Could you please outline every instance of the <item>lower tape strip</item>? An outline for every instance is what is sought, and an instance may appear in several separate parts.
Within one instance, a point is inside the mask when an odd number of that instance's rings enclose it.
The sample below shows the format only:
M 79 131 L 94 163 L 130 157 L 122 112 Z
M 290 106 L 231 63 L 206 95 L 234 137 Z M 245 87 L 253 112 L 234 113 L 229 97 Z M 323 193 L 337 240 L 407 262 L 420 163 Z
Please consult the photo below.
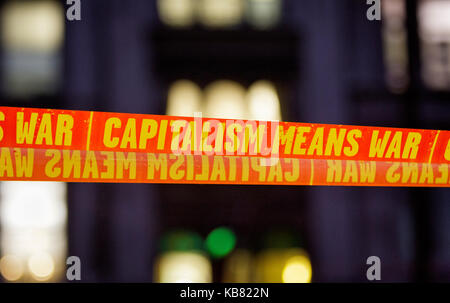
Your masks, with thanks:
M 129 183 L 162 183 L 205 184 L 292 185 L 326 185 L 349 186 L 399 186 L 450 187 L 449 164 L 443 163 L 427 163 L 379 161 L 280 158 L 271 158 L 236 156 L 181 155 L 177 154 L 74 150 L 20 148 L 1 147 L 0 158 L 0 180 L 86 182 Z

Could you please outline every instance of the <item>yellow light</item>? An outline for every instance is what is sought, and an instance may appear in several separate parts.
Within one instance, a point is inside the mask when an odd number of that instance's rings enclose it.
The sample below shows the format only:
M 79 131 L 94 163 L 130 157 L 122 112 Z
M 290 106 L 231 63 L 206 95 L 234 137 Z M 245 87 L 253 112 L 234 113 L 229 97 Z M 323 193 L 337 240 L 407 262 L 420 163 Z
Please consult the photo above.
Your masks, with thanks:
M 55 1 L 45 1 L 11 1 L 5 5 L 1 15 L 2 41 L 3 46 L 8 50 L 17 51 L 51 52 L 59 49 L 62 44 L 64 32 L 64 19 L 65 15 L 61 5 Z
M 289 281 L 292 282 L 297 281 L 310 282 L 312 274 L 312 268 L 306 252 L 302 249 L 298 248 L 292 248 L 288 249 L 267 249 L 258 255 L 255 278 L 257 283 L 280 283 Z
M 12 282 L 19 280 L 23 275 L 24 271 L 23 265 L 21 259 L 16 256 L 12 255 L 7 255 L 3 257 L 2 257 L 0 261 L 0 272 L 5 279 Z
M 277 120 L 277 121 L 281 120 L 280 102 L 275 87 L 271 82 L 267 81 L 258 81 L 253 84 L 249 89 L 247 96 L 248 104 L 249 102 L 250 117 L 251 119 L 272 121 Z
M 251 273 L 253 269 L 253 256 L 249 251 L 241 249 L 237 249 L 225 260 L 224 269 L 224 283 L 247 283 L 251 282 Z
M 41 253 L 33 255 L 29 258 L 28 263 L 28 267 L 33 276 L 39 281 L 45 281 L 51 279 L 55 269 L 55 265 L 52 256 L 47 253 Z
M 267 29 L 275 26 L 279 21 L 281 17 L 281 9 L 282 7 L 281 0 L 248 0 L 247 10 L 246 14 L 247 20 L 250 24 L 256 28 L 261 29 Z
M 167 107 L 166 111 L 167 115 L 176 116 L 193 116 L 195 112 L 201 112 L 202 93 L 200 88 L 194 83 L 188 80 L 179 80 L 172 84 L 169 90 L 167 103 Z
M 157 267 L 156 274 L 157 272 L 156 280 L 161 283 L 208 283 L 212 282 L 212 268 L 209 260 L 204 256 L 198 253 L 190 252 L 170 252 L 162 255 L 158 260 L 156 265 Z
M 237 25 L 241 22 L 244 14 L 244 4 L 242 0 L 198 0 L 198 12 L 200 21 L 205 25 L 209 27 L 229 27 Z
M 195 0 L 158 0 L 157 4 L 159 16 L 162 22 L 168 25 L 175 27 L 186 27 L 192 25 L 195 21 Z
M 305 256 L 296 256 L 291 258 L 287 261 L 283 271 L 282 277 L 284 283 L 311 283 L 312 271 L 311 265 L 309 259 Z
M 258 257 L 256 269 L 257 270 L 255 282 L 260 283 L 282 283 L 282 272 L 285 265 L 285 254 L 284 250 L 271 249 L 262 252 Z
M 239 84 L 235 82 L 226 80 L 221 80 L 211 83 L 205 90 L 205 97 L 206 103 L 205 116 L 211 118 L 238 119 L 248 119 L 247 111 L 247 107 L 245 95 L 246 93 L 245 89 Z

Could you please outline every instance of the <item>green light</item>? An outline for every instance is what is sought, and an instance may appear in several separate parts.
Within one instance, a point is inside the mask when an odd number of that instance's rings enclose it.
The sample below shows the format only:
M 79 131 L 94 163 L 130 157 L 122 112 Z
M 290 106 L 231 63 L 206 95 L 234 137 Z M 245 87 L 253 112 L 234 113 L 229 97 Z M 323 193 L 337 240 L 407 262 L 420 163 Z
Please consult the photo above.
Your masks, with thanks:
M 206 245 L 207 249 L 212 256 L 216 258 L 220 258 L 225 256 L 231 252 L 234 248 L 236 243 L 236 238 L 234 233 L 230 229 L 223 227 L 213 229 L 207 237 L 206 241 Z
M 196 233 L 184 230 L 178 230 L 180 231 L 175 231 L 165 234 L 162 240 L 162 251 L 184 251 L 201 250 L 203 241 L 201 237 Z
M 264 244 L 265 248 L 275 248 L 282 249 L 294 247 L 301 246 L 297 238 L 294 233 L 288 230 L 281 229 L 277 229 L 269 232 L 265 235 L 264 240 Z

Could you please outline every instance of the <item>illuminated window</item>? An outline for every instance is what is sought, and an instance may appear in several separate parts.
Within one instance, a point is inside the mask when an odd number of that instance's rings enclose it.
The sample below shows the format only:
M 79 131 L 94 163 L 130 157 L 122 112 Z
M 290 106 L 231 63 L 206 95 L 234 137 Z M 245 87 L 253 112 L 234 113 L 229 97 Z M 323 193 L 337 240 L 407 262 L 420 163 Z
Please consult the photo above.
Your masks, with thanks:
M 0 228 L 1 232 L 0 237 L 1 242 L 0 249 L 1 256 L 0 265 L 0 272 L 7 281 L 57 281 L 65 267 L 65 258 L 67 245 L 66 228 L 67 221 L 66 196 L 66 184 L 54 182 L 2 182 L 0 188 Z
M 256 82 L 249 87 L 248 91 L 241 85 L 236 82 L 227 80 L 221 80 L 213 82 L 205 88 L 204 92 L 194 83 L 188 80 L 179 80 L 170 86 L 168 96 L 166 114 L 174 116 L 193 116 L 195 112 L 202 112 L 205 117 L 231 119 L 250 119 L 268 121 L 281 121 L 280 101 L 274 84 L 269 81 L 262 80 Z
M 199 21 L 206 26 L 215 28 L 220 27 L 229 27 L 237 25 L 241 23 L 243 18 L 245 5 L 243 0 L 198 0 L 198 11 Z
M 246 90 L 239 84 L 235 82 L 226 80 L 222 80 L 211 83 L 205 90 L 205 99 L 206 103 L 204 112 L 206 117 L 214 118 L 235 119 L 248 119 L 246 99 Z
M 263 283 L 307 283 L 311 282 L 312 274 L 312 267 L 308 256 L 304 250 L 299 248 L 292 248 L 288 249 L 269 249 L 264 251 L 258 256 L 256 270 L 257 268 L 256 277 L 256 282 Z
M 4 47 L 8 50 L 46 52 L 51 52 L 59 49 L 63 39 L 64 12 L 57 2 L 49 1 L 13 1 L 6 4 L 2 13 L 2 40 Z
M 167 115 L 176 116 L 193 116 L 195 112 L 201 112 L 202 92 L 200 88 L 194 83 L 190 81 L 186 80 L 179 80 L 171 85 L 169 89 L 168 97 L 167 102 L 167 107 L 166 111 Z
M 159 257 L 156 264 L 156 274 L 155 281 L 162 283 L 208 283 L 212 282 L 212 267 L 210 261 L 202 254 L 194 252 L 168 252 Z
M 40 1 L 11 1 L 6 3 L 1 12 L 0 24 L 2 48 L 2 74 L 3 83 L 2 88 L 6 95 L 17 97 L 27 97 L 31 95 L 46 94 L 52 94 L 56 92 L 59 86 L 62 62 L 60 52 L 64 36 L 64 12 L 61 4 L 56 1 L 44 0 Z
M 193 25 L 195 21 L 195 4 L 197 0 L 158 0 L 157 4 L 159 16 L 162 22 L 170 26 L 177 27 L 184 27 Z
M 390 90 L 395 93 L 401 93 L 406 89 L 409 83 L 408 68 L 407 30 L 406 27 L 406 7 L 405 0 L 383 0 L 382 5 L 382 26 L 385 68 L 386 68 L 386 81 Z
M 421 41 L 422 53 L 422 67 L 424 82 L 431 88 L 439 90 L 446 90 L 450 89 L 450 2 L 439 0 L 421 0 L 419 7 L 419 32 Z
M 276 26 L 279 22 L 281 18 L 282 0 L 247 0 L 247 4 L 246 13 L 247 22 L 256 28 L 261 29 L 267 29 Z
M 249 88 L 247 96 L 249 107 L 249 114 L 251 119 L 267 121 L 280 121 L 281 119 L 280 103 L 275 86 L 271 82 L 267 81 L 257 81 Z

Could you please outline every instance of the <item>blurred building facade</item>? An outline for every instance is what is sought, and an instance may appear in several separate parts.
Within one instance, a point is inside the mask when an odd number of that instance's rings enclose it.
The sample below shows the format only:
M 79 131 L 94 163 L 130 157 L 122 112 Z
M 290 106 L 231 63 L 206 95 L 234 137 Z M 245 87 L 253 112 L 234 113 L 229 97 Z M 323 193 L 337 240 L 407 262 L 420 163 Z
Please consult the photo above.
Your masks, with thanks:
M 193 100 L 198 95 L 212 95 L 211 85 L 224 78 L 237 87 L 235 96 L 249 94 L 254 84 L 261 80 L 273 87 L 279 101 L 279 117 L 286 121 L 448 129 L 450 118 L 450 105 L 447 37 L 448 23 L 430 24 L 429 18 L 436 19 L 436 2 L 447 7 L 447 1 L 430 0 L 418 1 L 383 0 L 383 21 L 367 21 L 367 1 L 301 0 L 147 1 L 94 0 L 82 3 L 82 21 L 65 22 L 63 47 L 56 57 L 47 53 L 39 62 L 55 65 L 61 57 L 63 68 L 56 89 L 24 95 L 11 95 L 3 88 L 1 96 L 4 105 L 46 107 L 135 113 L 166 114 L 172 84 L 184 79 L 194 84 Z M 74 183 L 67 185 L 67 255 L 79 256 L 82 262 L 82 282 L 137 282 L 165 280 L 154 273 L 177 265 L 173 260 L 195 264 L 204 271 L 197 281 L 271 281 L 264 277 L 275 271 L 273 281 L 288 281 L 292 270 L 296 275 L 309 266 L 302 258 L 306 249 L 312 264 L 312 280 L 319 282 L 365 282 L 368 256 L 379 256 L 382 263 L 382 281 L 449 281 L 450 274 L 450 193 L 448 189 L 372 188 L 338 187 L 283 187 L 115 184 L 90 184 Z M 236 236 L 235 251 L 226 260 L 179 252 L 163 253 L 161 242 L 169 231 L 190 229 L 204 238 L 219 225 L 231 228 Z M 7 48 L 2 47 L 3 67 L 12 62 Z M 204 251 L 203 245 L 188 244 L 189 249 Z M 271 260 L 284 258 L 287 264 L 278 266 Z M 294 238 L 277 245 L 286 233 Z M 243 269 L 231 279 L 233 268 Z M 449 9 L 440 19 L 450 19 Z M 0 80 L 4 83 L 7 73 L 3 72 Z M 280 248 L 289 251 L 280 255 Z M 164 277 L 171 277 L 169 269 Z

